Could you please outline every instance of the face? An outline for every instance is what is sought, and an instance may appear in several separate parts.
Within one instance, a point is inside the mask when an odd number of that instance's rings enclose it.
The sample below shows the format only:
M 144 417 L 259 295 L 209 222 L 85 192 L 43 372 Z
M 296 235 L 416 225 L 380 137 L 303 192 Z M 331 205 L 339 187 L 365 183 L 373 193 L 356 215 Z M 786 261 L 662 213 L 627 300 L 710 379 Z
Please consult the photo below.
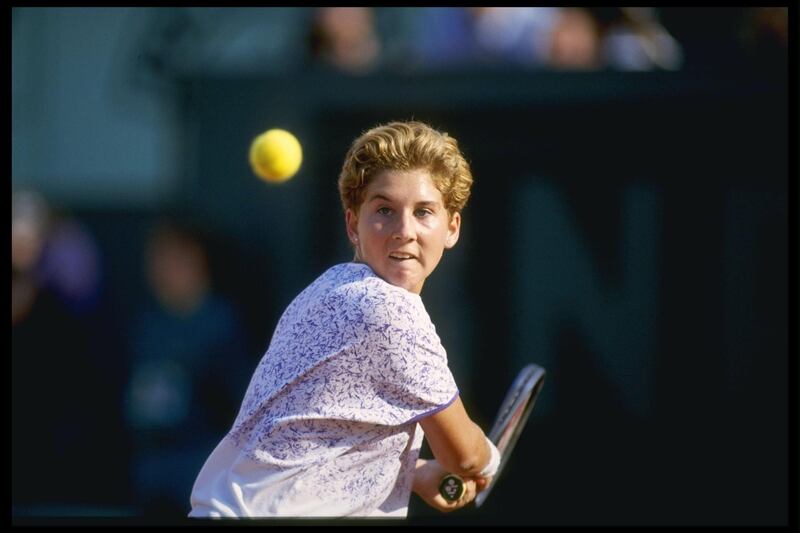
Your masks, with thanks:
M 194 244 L 181 241 L 168 236 L 162 236 L 150 245 L 147 258 L 147 264 L 149 280 L 157 298 L 171 308 L 191 308 L 201 299 L 206 290 L 208 282 L 204 256 L 200 248 Z
M 350 208 L 346 212 L 346 221 L 348 236 L 356 249 L 356 259 L 367 264 L 380 277 L 390 283 L 419 295 L 426 278 L 431 274 L 441 259 L 444 249 L 453 247 L 458 239 L 461 219 L 459 212 L 450 216 L 445 207 L 441 192 L 437 189 L 427 170 L 418 169 L 410 171 L 386 170 L 375 176 L 366 189 L 364 201 L 355 214 Z

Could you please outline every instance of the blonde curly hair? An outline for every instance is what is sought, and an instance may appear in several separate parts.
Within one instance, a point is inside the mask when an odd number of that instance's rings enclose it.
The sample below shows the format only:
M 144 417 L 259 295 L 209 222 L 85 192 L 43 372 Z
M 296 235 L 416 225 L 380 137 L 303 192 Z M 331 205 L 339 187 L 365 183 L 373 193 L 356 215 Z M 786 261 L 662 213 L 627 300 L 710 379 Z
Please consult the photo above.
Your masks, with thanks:
M 469 165 L 460 150 L 457 141 L 446 133 L 438 131 L 425 123 L 417 121 L 405 121 L 379 125 L 365 132 L 355 140 L 346 154 L 338 182 L 339 191 L 344 211 L 351 209 L 356 214 L 364 200 L 365 190 L 374 176 L 382 170 L 407 170 L 425 169 L 429 172 L 434 183 L 443 196 L 444 204 L 450 216 L 463 210 L 469 197 L 473 179 Z

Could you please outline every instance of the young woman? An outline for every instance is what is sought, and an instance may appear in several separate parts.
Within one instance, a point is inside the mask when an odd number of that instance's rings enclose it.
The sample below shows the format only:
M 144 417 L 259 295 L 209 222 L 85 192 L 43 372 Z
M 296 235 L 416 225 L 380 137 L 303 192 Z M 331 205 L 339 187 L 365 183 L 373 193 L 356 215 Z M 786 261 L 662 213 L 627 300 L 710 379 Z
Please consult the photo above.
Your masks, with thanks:
M 500 461 L 498 451 L 466 413 L 443 348 L 420 297 L 424 282 L 441 260 L 444 250 L 457 244 L 462 212 L 473 182 L 470 169 L 453 138 L 421 122 L 395 122 L 373 128 L 355 140 L 346 156 L 339 181 L 347 234 L 355 250 L 354 261 L 333 266 L 299 294 L 281 316 L 268 349 L 254 373 L 234 425 L 207 460 L 196 481 L 191 495 L 192 517 L 345 516 L 406 517 L 412 489 L 430 506 L 446 512 L 465 506 L 488 484 Z M 455 503 L 443 499 L 437 487 L 447 472 L 457 474 L 466 480 L 464 495 Z M 423 437 L 427 440 L 436 460 L 418 459 Z

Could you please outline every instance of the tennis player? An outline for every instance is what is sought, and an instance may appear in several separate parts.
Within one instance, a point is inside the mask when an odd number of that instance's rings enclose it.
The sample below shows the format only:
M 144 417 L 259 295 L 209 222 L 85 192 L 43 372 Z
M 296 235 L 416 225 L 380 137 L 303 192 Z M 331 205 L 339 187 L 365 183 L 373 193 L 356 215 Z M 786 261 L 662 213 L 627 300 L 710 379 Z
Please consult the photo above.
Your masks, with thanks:
M 465 507 L 487 485 L 499 462 L 499 452 L 465 411 L 443 347 L 420 296 L 425 281 L 459 237 L 461 214 L 470 194 L 473 177 L 455 139 L 420 122 L 395 122 L 375 127 L 355 140 L 346 155 L 339 181 L 347 234 L 355 250 L 354 261 L 331 267 L 293 299 L 278 322 L 270 344 L 253 375 L 232 428 L 213 451 L 197 477 L 191 495 L 191 517 L 406 517 L 412 489 L 430 506 L 445 512 Z M 466 482 L 463 497 L 449 502 L 439 494 L 439 484 L 446 472 L 460 475 Z M 423 438 L 427 439 L 435 460 L 418 459 Z

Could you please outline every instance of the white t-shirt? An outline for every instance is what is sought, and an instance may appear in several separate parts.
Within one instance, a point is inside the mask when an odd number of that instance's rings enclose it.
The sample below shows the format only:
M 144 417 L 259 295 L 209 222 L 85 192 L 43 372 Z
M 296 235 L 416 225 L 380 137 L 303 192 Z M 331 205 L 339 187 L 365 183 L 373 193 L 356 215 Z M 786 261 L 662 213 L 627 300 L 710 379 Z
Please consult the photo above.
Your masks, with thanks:
M 419 296 L 382 280 L 365 264 L 347 263 L 333 266 L 296 297 L 280 319 L 268 349 L 254 373 L 232 429 L 212 453 L 199 474 L 192 491 L 190 517 L 349 516 L 406 517 L 414 471 L 424 434 L 417 421 L 450 405 L 459 393 L 448 366 L 446 353 Z

